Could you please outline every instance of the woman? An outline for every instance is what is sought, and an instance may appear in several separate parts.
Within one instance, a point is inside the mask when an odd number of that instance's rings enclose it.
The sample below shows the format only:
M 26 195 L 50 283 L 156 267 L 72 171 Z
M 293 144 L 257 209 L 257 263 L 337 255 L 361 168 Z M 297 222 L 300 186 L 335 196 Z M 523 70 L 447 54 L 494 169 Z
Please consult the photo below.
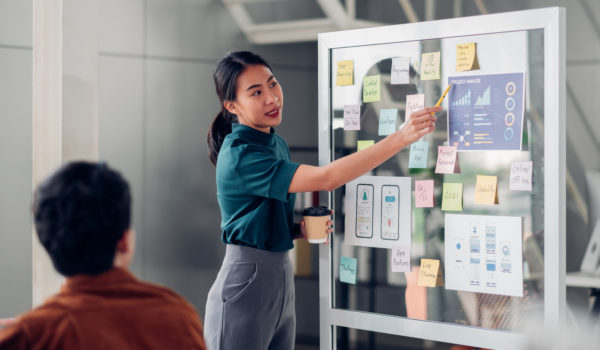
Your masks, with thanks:
M 293 224 L 294 193 L 333 190 L 373 169 L 407 146 L 434 130 L 435 113 L 442 108 L 428 108 L 413 114 L 401 129 L 370 147 L 321 167 L 291 163 L 289 149 L 285 141 L 275 133 L 273 128 L 282 122 L 283 92 L 268 64 L 260 57 L 250 52 L 233 52 L 224 57 L 217 65 L 214 75 L 214 81 L 221 104 L 221 110 L 213 122 L 208 135 L 209 157 L 216 166 L 217 194 L 222 216 L 222 239 L 227 245 L 224 261 L 216 280 L 209 292 L 205 318 L 205 338 L 209 350 L 247 349 L 293 349 L 295 337 L 295 317 L 293 268 L 287 254 L 295 238 L 306 238 L 304 223 Z

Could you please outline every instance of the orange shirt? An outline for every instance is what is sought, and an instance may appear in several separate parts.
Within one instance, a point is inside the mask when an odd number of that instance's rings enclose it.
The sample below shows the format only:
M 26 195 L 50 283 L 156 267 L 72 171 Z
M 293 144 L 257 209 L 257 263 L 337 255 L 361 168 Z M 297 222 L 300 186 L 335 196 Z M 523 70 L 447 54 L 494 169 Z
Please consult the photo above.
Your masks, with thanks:
M 57 350 L 84 349 L 88 350 L 101 349 L 200 349 L 204 350 L 203 329 L 195 309 L 181 297 L 167 288 L 139 281 L 126 270 L 115 268 L 96 276 L 86 275 L 77 275 L 68 279 L 58 294 L 50 298 L 42 305 L 21 316 L 14 325 L 0 331 L 0 350 L 9 349 L 38 349 Z

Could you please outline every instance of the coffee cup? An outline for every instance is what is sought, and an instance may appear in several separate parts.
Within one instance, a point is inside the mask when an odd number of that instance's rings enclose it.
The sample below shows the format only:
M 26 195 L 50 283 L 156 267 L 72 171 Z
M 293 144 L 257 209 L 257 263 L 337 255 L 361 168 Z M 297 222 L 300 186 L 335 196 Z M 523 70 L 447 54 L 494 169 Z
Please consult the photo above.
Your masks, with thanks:
M 310 207 L 303 210 L 303 214 L 305 225 L 306 230 L 308 237 L 308 241 L 311 243 L 323 243 L 327 241 L 327 221 L 330 221 L 331 213 L 330 209 L 324 206 L 313 206 L 315 207 Z

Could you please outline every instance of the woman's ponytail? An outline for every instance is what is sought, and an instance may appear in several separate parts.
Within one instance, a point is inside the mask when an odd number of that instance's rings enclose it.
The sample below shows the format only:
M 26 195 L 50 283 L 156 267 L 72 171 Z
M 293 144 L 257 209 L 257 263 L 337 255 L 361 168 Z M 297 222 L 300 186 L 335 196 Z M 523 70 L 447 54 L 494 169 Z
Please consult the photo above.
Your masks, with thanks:
M 250 65 L 262 65 L 270 69 L 272 68 L 259 56 L 251 52 L 246 51 L 230 52 L 217 63 L 213 77 L 217 94 L 221 104 L 221 110 L 217 115 L 211 125 L 207 137 L 209 159 L 216 166 L 218 155 L 224 139 L 232 130 L 232 124 L 238 122 L 237 117 L 222 106 L 225 101 L 236 101 L 237 77 Z

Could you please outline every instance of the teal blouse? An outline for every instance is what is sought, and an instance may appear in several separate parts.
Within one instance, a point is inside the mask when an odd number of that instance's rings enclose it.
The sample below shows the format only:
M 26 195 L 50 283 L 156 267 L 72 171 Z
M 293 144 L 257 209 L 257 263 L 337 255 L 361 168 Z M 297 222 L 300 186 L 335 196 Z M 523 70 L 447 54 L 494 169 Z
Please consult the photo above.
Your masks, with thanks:
M 232 132 L 226 136 L 218 155 L 216 171 L 217 195 L 222 217 L 221 226 L 223 243 L 246 246 L 269 251 L 284 251 L 293 248 L 292 230 L 293 226 L 293 209 L 296 195 L 288 192 L 292 178 L 299 164 L 290 161 L 290 152 L 287 144 L 282 138 L 275 134 L 273 128 L 269 134 L 241 124 L 232 124 Z

